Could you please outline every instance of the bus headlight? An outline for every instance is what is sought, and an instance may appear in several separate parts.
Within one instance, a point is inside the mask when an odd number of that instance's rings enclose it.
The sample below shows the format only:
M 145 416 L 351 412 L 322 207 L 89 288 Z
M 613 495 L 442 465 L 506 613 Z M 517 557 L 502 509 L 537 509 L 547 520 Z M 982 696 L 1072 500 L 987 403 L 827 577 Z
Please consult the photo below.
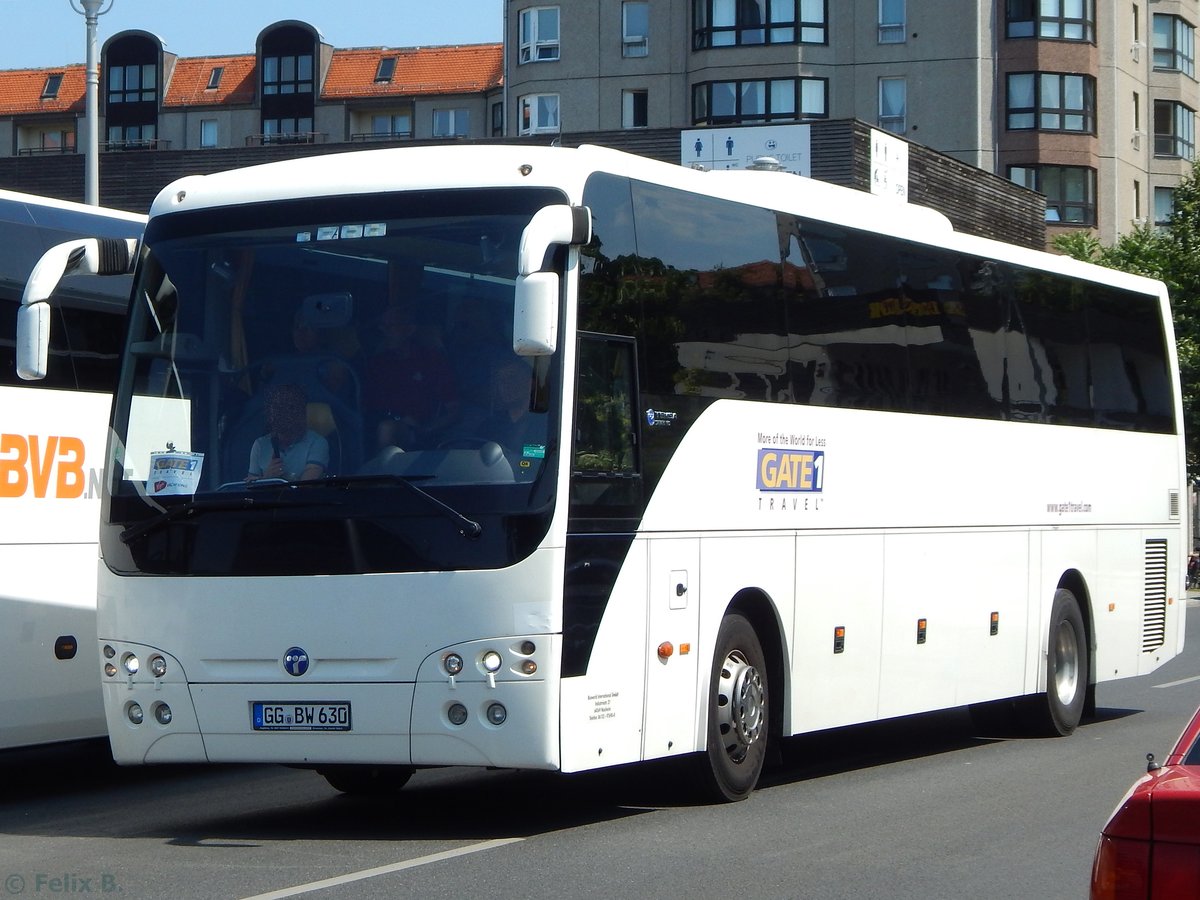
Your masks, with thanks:
M 447 674 L 454 676 L 460 674 L 463 668 L 464 664 L 463 658 L 458 653 L 447 653 L 443 658 L 443 667 Z
M 154 655 L 149 662 L 149 668 L 154 677 L 159 678 L 163 676 L 167 670 L 167 664 L 164 657 L 160 655 Z
M 489 650 L 484 653 L 481 659 L 482 666 L 488 673 L 496 673 L 501 667 L 502 663 L 502 659 L 499 653 L 493 650 Z
M 131 653 L 127 653 L 122 659 L 122 666 L 129 675 L 136 675 L 140 668 L 140 662 L 137 656 Z

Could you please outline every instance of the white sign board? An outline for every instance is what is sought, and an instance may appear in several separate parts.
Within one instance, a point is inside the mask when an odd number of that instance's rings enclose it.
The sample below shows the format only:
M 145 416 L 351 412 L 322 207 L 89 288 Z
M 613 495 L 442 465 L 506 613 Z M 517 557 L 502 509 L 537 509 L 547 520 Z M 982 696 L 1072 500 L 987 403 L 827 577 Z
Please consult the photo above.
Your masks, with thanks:
M 769 126 L 688 129 L 681 132 L 680 159 L 682 165 L 689 166 L 700 165 L 707 169 L 746 169 L 759 157 L 771 157 L 777 161 L 789 172 L 807 176 L 811 175 L 811 150 L 810 125 L 775 125 Z
M 909 149 L 907 141 L 875 129 L 871 130 L 871 182 L 870 189 L 871 193 L 904 202 L 908 201 L 909 167 Z

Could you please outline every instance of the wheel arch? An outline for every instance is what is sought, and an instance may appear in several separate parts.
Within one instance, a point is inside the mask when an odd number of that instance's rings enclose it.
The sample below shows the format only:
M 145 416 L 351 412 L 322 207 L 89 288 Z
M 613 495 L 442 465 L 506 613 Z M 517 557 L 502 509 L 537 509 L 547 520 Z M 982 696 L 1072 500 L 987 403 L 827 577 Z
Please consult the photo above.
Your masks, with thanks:
M 769 743 L 774 743 L 785 734 L 784 723 L 788 707 L 785 699 L 791 693 L 790 676 L 784 631 L 776 605 L 764 590 L 754 587 L 741 589 L 731 600 L 725 614 L 736 613 L 744 616 L 755 630 L 767 662 L 769 727 L 768 736 Z

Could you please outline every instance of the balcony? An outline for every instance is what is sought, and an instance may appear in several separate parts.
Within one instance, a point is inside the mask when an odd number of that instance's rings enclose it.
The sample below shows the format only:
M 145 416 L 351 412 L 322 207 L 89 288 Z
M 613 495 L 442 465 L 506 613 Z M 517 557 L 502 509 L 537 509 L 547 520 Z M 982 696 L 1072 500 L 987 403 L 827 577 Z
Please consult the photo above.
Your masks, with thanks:
M 399 131 L 395 132 L 383 132 L 351 133 L 350 138 L 351 142 L 364 142 L 385 141 L 410 140 L 414 137 L 412 131 Z
M 170 149 L 170 141 L 156 138 L 143 138 L 141 139 L 130 139 L 104 142 L 101 146 L 101 151 L 106 152 L 142 151 L 165 150 Z
M 326 133 L 312 132 L 288 132 L 289 133 L 254 134 L 246 137 L 246 146 L 250 147 L 257 146 L 268 146 L 302 144 L 311 144 L 324 143 L 327 137 Z

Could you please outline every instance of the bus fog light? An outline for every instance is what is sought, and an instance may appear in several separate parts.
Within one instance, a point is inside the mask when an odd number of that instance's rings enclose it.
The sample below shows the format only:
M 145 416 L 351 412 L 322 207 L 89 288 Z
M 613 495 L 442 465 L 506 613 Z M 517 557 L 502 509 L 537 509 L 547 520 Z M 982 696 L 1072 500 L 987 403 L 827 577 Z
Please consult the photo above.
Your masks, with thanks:
M 158 703 L 153 710 L 154 717 L 158 723 L 165 726 L 171 723 L 173 716 L 170 707 L 165 703 Z
M 106 659 L 111 659 L 115 657 L 116 652 L 114 648 L 110 645 L 106 644 L 103 648 L 103 654 Z
M 522 673 L 526 675 L 532 675 L 536 673 L 537 669 L 537 663 L 531 659 L 527 659 L 522 662 L 520 668 Z
M 454 703 L 447 709 L 447 716 L 452 725 L 462 726 L 466 721 L 468 716 L 468 712 L 465 706 L 460 703 Z
M 126 708 L 126 714 L 129 722 L 135 725 L 141 725 L 144 719 L 144 712 L 141 706 L 137 702 L 132 702 Z
M 117 674 L 117 667 L 110 662 L 104 664 L 104 674 L 109 677 L 115 677 Z
M 502 663 L 502 659 L 499 653 L 493 650 L 489 650 L 483 654 L 481 661 L 484 669 L 490 673 L 496 673 L 501 667 Z
M 458 653 L 448 653 L 443 658 L 443 665 L 447 674 L 454 676 L 460 674 L 463 668 L 464 664 L 463 658 Z
M 137 656 L 131 653 L 127 653 L 122 659 L 122 665 L 125 671 L 130 675 L 136 675 L 140 668 L 140 662 Z
M 487 709 L 486 713 L 488 721 L 493 725 L 499 726 L 505 723 L 507 716 L 507 710 L 501 703 L 492 703 Z
M 156 678 L 161 677 L 166 673 L 167 665 L 164 657 L 160 655 L 154 655 L 149 662 L 149 668 L 151 672 Z

